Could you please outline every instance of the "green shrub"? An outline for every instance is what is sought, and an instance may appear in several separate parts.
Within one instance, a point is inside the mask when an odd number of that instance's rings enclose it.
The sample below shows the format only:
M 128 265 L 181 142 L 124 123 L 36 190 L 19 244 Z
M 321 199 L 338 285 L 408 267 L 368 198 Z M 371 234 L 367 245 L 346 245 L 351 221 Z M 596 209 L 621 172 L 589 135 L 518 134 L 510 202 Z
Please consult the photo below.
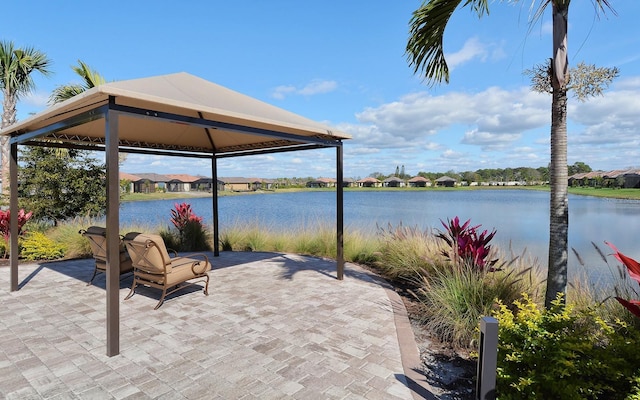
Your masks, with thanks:
M 85 229 L 93 224 L 86 224 L 84 225 L 70 222 L 68 223 L 60 224 L 55 227 L 46 230 L 46 235 L 65 249 L 65 258 L 88 258 L 92 257 L 92 251 L 88 240 L 79 233 L 80 229 Z
M 461 348 L 472 348 L 477 332 L 478 322 L 481 317 L 491 315 L 498 299 L 509 304 L 518 299 L 525 287 L 529 288 L 536 285 L 532 278 L 524 279 L 531 268 L 525 269 L 519 272 L 515 269 L 508 271 L 502 270 L 493 272 L 478 269 L 476 265 L 468 261 L 457 266 L 447 265 L 421 275 L 418 288 L 413 292 L 417 298 L 424 306 L 424 313 L 421 319 L 427 330 L 436 336 L 440 340 Z
M 499 339 L 497 393 L 500 400 L 509 399 L 627 399 L 638 394 L 640 375 L 640 332 L 635 329 L 630 329 L 621 321 L 605 322 L 593 309 L 577 310 L 570 304 L 563 308 L 562 294 L 558 296 L 549 310 L 541 309 L 524 294 L 524 300 L 514 302 L 515 312 L 502 303 L 495 314 L 499 324 Z
M 157 232 L 162 238 L 164 242 L 167 249 L 172 250 L 178 252 L 181 246 L 180 239 L 178 232 L 168 229 L 161 229 Z
M 405 227 L 401 224 L 396 227 L 390 225 L 386 228 L 378 227 L 379 252 L 375 254 L 377 260 L 373 266 L 376 270 L 388 279 L 400 283 L 413 285 L 420 273 L 430 274 L 437 262 L 436 260 L 441 260 L 440 250 L 433 234 L 429 231 L 422 231 L 416 228 Z
M 43 232 L 34 232 L 26 233 L 21 241 L 21 254 L 22 258 L 30 261 L 37 260 L 53 260 L 63 258 L 65 247 L 46 236 Z

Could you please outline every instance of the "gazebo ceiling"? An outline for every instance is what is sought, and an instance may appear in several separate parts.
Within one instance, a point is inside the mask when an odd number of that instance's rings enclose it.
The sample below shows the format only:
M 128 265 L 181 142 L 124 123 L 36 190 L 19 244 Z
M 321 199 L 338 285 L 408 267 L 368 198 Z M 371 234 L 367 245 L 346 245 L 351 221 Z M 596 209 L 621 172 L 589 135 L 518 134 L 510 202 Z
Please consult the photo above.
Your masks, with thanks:
M 49 142 L 55 144 L 65 143 L 80 146 L 102 148 L 105 142 L 105 122 L 103 118 L 107 108 L 118 111 L 118 137 L 121 150 L 135 152 L 164 152 L 195 156 L 216 154 L 220 156 L 250 154 L 266 150 L 277 151 L 295 150 L 299 148 L 330 147 L 350 136 L 314 121 L 186 73 L 178 73 L 168 75 L 108 83 L 98 86 L 7 128 L 0 133 L 13 136 L 11 140 L 22 144 Z

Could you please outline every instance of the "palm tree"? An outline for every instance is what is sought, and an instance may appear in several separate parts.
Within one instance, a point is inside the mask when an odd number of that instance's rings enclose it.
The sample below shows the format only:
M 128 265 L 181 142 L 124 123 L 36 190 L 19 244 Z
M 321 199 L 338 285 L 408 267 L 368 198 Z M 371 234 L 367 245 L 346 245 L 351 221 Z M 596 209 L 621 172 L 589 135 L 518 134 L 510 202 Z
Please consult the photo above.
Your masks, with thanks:
M 567 157 L 567 87 L 569 76 L 567 45 L 568 13 L 571 0 L 532 0 L 532 6 L 539 2 L 533 21 L 537 21 L 548 7 L 552 7 L 553 37 L 553 55 L 550 70 L 552 84 L 550 180 L 551 191 L 550 200 L 550 234 L 548 272 L 545 305 L 549 306 L 559 293 L 566 293 L 568 249 L 568 172 Z M 488 0 L 425 0 L 421 6 L 414 12 L 410 21 L 410 35 L 406 48 L 409 64 L 414 67 L 414 73 L 423 72 L 425 80 L 431 84 L 449 81 L 449 70 L 444 56 L 443 39 L 446 26 L 453 13 L 460 4 L 471 7 L 480 17 L 489 12 Z M 605 8 L 612 9 L 608 0 L 592 0 L 596 12 L 604 12 Z
M 88 66 L 85 62 L 78 60 L 78 65 L 71 67 L 74 72 L 82 79 L 82 84 L 75 83 L 58 86 L 52 93 L 49 99 L 49 104 L 56 104 L 71 98 L 92 88 L 106 83 L 105 78 L 95 70 Z M 68 149 L 62 148 L 58 148 L 56 154 L 59 156 L 66 156 L 68 153 Z M 122 163 L 126 160 L 126 153 L 119 153 L 119 162 Z
M 46 76 L 50 74 L 49 68 L 52 62 L 45 54 L 31 47 L 21 49 L 16 47 L 12 41 L 0 41 L 0 86 L 3 96 L 3 110 L 0 128 L 4 128 L 15 123 L 17 114 L 17 103 L 21 96 L 28 94 L 34 90 L 35 86 L 31 73 L 36 71 Z M 1 152 L 1 166 L 0 170 L 4 187 L 3 192 L 7 192 L 9 180 L 9 167 L 10 149 L 8 136 L 1 136 L 0 140 Z
M 77 75 L 82 78 L 84 84 L 71 84 L 58 86 L 53 92 L 49 99 L 50 104 L 55 104 L 61 102 L 92 88 L 100 85 L 106 83 L 106 80 L 98 73 L 81 60 L 78 60 L 78 66 L 72 66 L 72 68 Z

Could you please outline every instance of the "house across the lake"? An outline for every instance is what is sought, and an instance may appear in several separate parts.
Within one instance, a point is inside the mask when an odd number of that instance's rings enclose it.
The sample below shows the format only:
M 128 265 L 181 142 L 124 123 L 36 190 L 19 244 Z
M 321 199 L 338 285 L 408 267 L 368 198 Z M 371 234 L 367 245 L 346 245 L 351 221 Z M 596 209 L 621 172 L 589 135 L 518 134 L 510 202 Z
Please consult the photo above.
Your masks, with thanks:
M 430 187 L 431 185 L 431 181 L 427 178 L 420 176 L 416 176 L 408 180 L 408 183 L 410 187 Z
M 640 169 L 627 169 L 625 170 L 599 171 L 593 171 L 585 173 L 579 173 L 572 175 L 567 179 L 570 186 L 606 187 L 629 188 L 640 188 Z
M 384 188 L 385 187 L 405 187 L 406 185 L 405 181 L 402 179 L 395 176 L 391 176 L 383 181 Z
M 382 187 L 382 184 L 383 185 L 381 181 L 373 177 L 366 177 L 368 178 L 361 179 L 356 182 L 357 186 L 360 187 L 370 187 L 368 188 L 375 187 Z
M 318 178 L 318 179 L 306 182 L 306 186 L 310 188 L 325 188 L 336 187 L 336 180 L 332 178 Z
M 456 185 L 457 180 L 448 176 L 443 176 L 435 180 L 436 186 L 453 187 Z
M 177 192 L 204 191 L 212 191 L 213 187 L 213 182 L 212 178 L 200 176 L 194 176 L 186 174 L 167 174 L 167 175 L 152 173 L 132 173 L 120 172 L 120 178 L 121 186 L 124 191 L 136 193 L 150 193 L 158 191 Z M 219 191 L 231 191 L 238 192 L 242 191 L 273 190 L 277 186 L 273 180 L 258 178 L 226 177 L 220 177 L 217 181 L 217 187 Z

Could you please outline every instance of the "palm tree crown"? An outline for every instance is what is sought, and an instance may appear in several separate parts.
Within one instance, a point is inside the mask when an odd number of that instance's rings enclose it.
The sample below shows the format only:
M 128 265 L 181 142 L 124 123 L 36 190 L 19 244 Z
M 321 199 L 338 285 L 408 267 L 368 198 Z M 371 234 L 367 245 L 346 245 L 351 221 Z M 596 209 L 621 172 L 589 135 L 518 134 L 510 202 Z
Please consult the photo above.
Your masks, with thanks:
M 75 73 L 82 78 L 84 84 L 71 84 L 58 86 L 51 95 L 49 99 L 49 104 L 55 104 L 73 97 L 87 90 L 105 83 L 107 82 L 99 73 L 89 67 L 87 64 L 80 60 L 78 60 L 78 66 L 71 66 Z
M 0 41 L 0 88 L 3 94 L 3 111 L 1 128 L 4 128 L 16 122 L 17 107 L 17 103 L 21 96 L 29 93 L 36 87 L 31 73 L 36 71 L 46 76 L 50 74 L 49 68 L 52 62 L 45 54 L 31 47 L 20 48 L 16 48 L 13 42 L 9 41 Z

